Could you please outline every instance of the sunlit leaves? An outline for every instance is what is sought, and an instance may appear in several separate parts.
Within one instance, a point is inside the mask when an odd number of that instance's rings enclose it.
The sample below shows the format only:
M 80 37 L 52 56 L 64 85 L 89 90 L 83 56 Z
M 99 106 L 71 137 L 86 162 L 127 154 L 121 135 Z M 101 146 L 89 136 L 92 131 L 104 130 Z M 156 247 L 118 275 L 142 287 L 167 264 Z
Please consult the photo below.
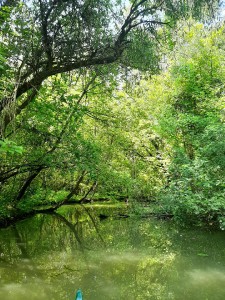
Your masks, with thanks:
M 7 139 L 3 139 L 5 140 L 0 140 L 0 153 L 6 153 L 13 154 L 15 153 L 22 154 L 24 150 L 22 146 L 19 146 L 14 142 Z
M 184 29 L 185 35 L 179 40 L 180 49 L 176 49 L 175 55 L 177 59 L 172 63 L 171 74 L 171 99 L 169 111 L 165 112 L 167 117 L 166 121 L 159 121 L 162 127 L 170 135 L 170 139 L 173 143 L 173 148 L 174 152 L 172 162 L 170 166 L 170 178 L 169 189 L 164 191 L 163 196 L 165 207 L 174 213 L 176 218 L 192 222 L 202 220 L 210 222 L 213 220 L 216 221 L 219 215 L 224 213 L 225 206 L 220 203 L 225 191 L 223 183 L 224 177 L 222 170 L 224 167 L 224 145 L 222 136 L 225 128 L 221 107 L 223 96 L 221 92 L 219 92 L 224 84 L 225 78 L 223 36 L 221 29 L 209 31 L 202 26 L 198 24 L 191 27 Z M 165 123 L 171 125 L 170 131 L 165 127 Z M 194 218 L 195 214 L 200 219 Z M 185 44 L 184 48 L 181 43 Z

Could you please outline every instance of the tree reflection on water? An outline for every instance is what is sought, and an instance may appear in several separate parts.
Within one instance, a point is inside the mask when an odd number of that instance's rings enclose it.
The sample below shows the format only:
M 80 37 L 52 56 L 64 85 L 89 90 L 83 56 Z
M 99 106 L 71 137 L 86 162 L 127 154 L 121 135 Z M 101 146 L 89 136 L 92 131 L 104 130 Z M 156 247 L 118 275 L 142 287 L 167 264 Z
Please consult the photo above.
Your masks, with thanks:
M 90 206 L 66 206 L 57 213 L 45 215 L 38 215 L 28 220 L 22 221 L 11 227 L 0 231 L 1 244 L 0 249 L 0 274 L 1 278 L 0 299 L 9 300 L 15 299 L 20 300 L 52 300 L 73 299 L 75 292 L 80 287 L 83 291 L 85 300 L 132 299 L 223 299 L 225 295 L 223 288 L 225 281 L 225 273 L 224 262 L 225 256 L 224 247 L 225 241 L 223 232 L 209 232 L 191 229 L 179 229 L 170 223 L 147 219 L 143 220 L 132 218 L 116 218 L 119 209 L 120 215 L 126 207 L 116 208 L 109 207 L 97 208 Z M 110 216 L 101 222 L 100 214 Z

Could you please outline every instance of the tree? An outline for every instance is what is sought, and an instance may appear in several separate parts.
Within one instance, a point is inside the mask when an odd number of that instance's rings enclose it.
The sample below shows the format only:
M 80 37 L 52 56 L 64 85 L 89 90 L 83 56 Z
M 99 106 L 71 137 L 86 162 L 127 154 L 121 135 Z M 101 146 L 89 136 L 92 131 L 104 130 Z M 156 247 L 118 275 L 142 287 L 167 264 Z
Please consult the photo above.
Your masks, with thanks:
M 121 71 L 124 67 L 129 74 L 127 80 L 131 81 L 132 69 L 147 70 L 150 74 L 157 71 L 161 54 L 158 39 L 162 34 L 164 25 L 171 24 L 181 17 L 187 17 L 191 11 L 196 15 L 200 15 L 200 7 L 206 7 L 211 1 L 193 1 L 189 4 L 172 1 L 152 1 L 146 0 L 132 1 L 129 7 L 126 1 L 99 1 L 93 0 L 81 2 L 72 0 L 40 0 L 12 5 L 9 14 L 13 12 L 13 18 L 5 18 L 2 24 L 1 42 L 7 50 L 5 56 L 7 62 L 5 71 L 1 78 L 1 96 L 0 109 L 2 130 L 1 150 L 2 155 L 0 176 L 1 182 L 1 196 L 6 207 L 13 208 L 12 215 L 19 208 L 31 208 L 37 204 L 37 198 L 42 200 L 51 199 L 57 194 L 58 205 L 76 195 L 83 184 L 83 196 L 93 189 L 98 181 L 103 183 L 103 168 L 108 175 L 111 171 L 100 157 L 110 157 L 106 160 L 116 167 L 115 176 L 119 177 L 117 188 L 121 190 L 122 183 L 129 178 L 128 182 L 136 182 L 139 188 L 144 181 L 144 160 L 151 155 L 156 156 L 161 150 L 155 138 L 151 138 L 151 146 L 147 148 L 148 136 L 144 142 L 144 147 L 138 140 L 138 123 L 136 119 L 139 115 L 135 110 L 127 111 L 125 116 L 133 119 L 131 129 L 132 133 L 116 129 L 117 123 L 103 118 L 103 123 L 108 121 L 109 132 L 102 126 L 98 134 L 90 134 L 87 127 L 83 126 L 88 114 L 100 122 L 103 116 L 98 112 L 103 110 L 103 114 L 108 112 L 107 102 L 112 101 L 123 79 Z M 121 172 L 121 158 L 125 158 L 126 170 Z M 122 121 L 124 116 L 115 109 L 111 109 Z M 108 155 L 111 146 L 115 150 L 112 156 Z M 160 159 L 155 159 L 154 166 L 160 163 Z M 125 143 L 127 147 L 121 147 L 121 140 Z M 60 185 L 56 189 L 56 176 Z M 115 155 L 116 150 L 121 151 L 120 155 Z M 89 105 L 98 107 L 95 111 Z M 152 135 L 151 129 L 147 134 Z M 87 122 L 90 127 L 92 122 Z M 17 147 L 23 145 L 23 149 Z M 102 98 L 106 101 L 101 103 Z
M 191 9 L 195 15 L 200 14 L 200 8 L 211 5 L 215 2 L 209 1 L 195 0 L 190 3 L 169 1 L 154 2 L 146 0 L 133 1 L 128 9 L 122 1 L 113 2 L 107 1 L 86 1 L 82 3 L 70 0 L 65 1 L 57 0 L 40 0 L 17 6 L 14 10 L 14 18 L 11 25 L 14 29 L 14 34 L 9 36 L 6 30 L 4 38 L 11 49 L 11 55 L 10 60 L 15 70 L 15 86 L 11 96 L 3 98 L 0 103 L 0 113 L 20 97 L 20 108 L 16 114 L 26 107 L 36 94 L 44 80 L 53 75 L 95 65 L 104 65 L 119 61 L 128 65 L 136 60 L 140 60 L 139 52 L 145 47 L 145 54 L 149 58 L 144 60 L 152 65 L 152 58 L 158 58 L 155 54 L 157 34 L 157 27 L 167 24 L 166 18 L 175 19 L 188 15 Z M 5 127 L 9 122 L 9 118 L 5 118 Z M 9 24 L 3 24 L 6 28 Z M 26 98 L 22 96 L 27 93 Z
M 170 107 L 164 115 L 165 119 L 161 120 L 161 125 L 164 131 L 170 138 L 169 140 L 173 146 L 173 153 L 170 168 L 170 175 L 168 185 L 164 192 L 164 199 L 166 206 L 177 218 L 181 218 L 191 222 L 203 220 L 211 223 L 219 221 L 223 215 L 225 207 L 222 201 L 225 192 L 223 183 L 224 177 L 223 170 L 223 159 L 225 146 L 221 138 L 225 129 L 222 110 L 223 106 L 222 102 L 223 96 L 222 92 L 225 78 L 224 61 L 224 47 L 223 28 L 215 29 L 210 31 L 200 24 L 195 24 L 194 26 L 182 28 L 183 39 L 180 42 L 185 44 L 185 49 L 180 45 L 176 61 L 174 61 L 170 70 L 170 80 L 171 92 L 167 99 Z

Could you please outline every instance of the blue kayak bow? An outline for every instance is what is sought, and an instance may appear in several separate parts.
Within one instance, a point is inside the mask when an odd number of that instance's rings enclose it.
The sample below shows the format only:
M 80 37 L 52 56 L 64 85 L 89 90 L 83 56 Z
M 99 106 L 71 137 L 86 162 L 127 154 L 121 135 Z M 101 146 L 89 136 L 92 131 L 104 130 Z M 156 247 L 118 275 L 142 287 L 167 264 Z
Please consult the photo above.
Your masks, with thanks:
M 82 293 L 82 292 L 79 288 L 76 294 L 75 300 L 83 300 Z

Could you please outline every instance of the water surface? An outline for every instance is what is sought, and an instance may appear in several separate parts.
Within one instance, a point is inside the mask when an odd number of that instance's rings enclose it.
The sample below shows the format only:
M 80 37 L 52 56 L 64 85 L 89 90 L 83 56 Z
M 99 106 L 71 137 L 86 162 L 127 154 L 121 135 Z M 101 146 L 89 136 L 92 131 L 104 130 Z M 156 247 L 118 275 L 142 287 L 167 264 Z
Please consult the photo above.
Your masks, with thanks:
M 84 294 L 84 300 L 108 300 L 113 299 L 122 300 L 167 299 L 188 300 L 220 300 L 225 299 L 225 232 L 213 232 L 197 229 L 181 229 L 168 222 L 155 220 L 118 217 L 118 209 L 112 208 L 91 207 L 65 206 L 57 214 L 49 215 L 38 215 L 8 228 L 0 230 L 0 300 L 73 300 L 76 289 L 81 288 Z M 120 213 L 124 213 L 126 208 L 120 208 Z M 105 214 L 112 217 L 104 218 Z

